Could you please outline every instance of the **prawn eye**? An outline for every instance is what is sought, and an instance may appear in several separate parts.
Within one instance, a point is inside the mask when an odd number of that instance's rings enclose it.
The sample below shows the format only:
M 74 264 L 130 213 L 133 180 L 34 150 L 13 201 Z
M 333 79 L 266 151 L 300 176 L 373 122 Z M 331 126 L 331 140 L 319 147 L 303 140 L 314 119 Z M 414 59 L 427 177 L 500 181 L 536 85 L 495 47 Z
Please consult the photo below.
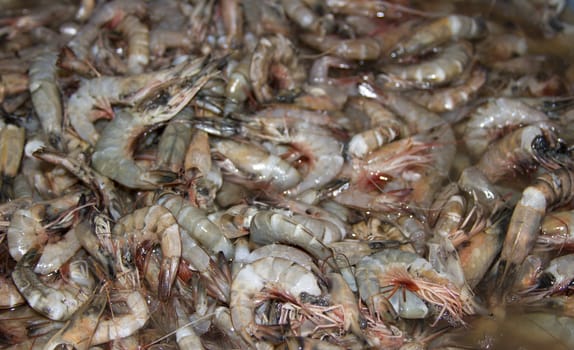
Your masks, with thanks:
M 547 289 L 553 286 L 556 280 L 554 276 L 552 274 L 548 273 L 543 273 L 538 279 L 538 288 L 543 289 Z

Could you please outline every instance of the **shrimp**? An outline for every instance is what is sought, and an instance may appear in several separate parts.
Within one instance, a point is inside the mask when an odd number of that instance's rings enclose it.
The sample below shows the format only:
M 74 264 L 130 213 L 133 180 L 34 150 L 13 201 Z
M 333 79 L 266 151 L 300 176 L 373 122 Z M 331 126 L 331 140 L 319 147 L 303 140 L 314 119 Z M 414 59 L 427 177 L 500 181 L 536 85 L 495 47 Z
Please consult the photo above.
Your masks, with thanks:
M 11 309 L 26 303 L 26 301 L 19 292 L 12 280 L 8 277 L 0 276 L 0 309 Z
M 471 17 L 460 15 L 451 15 L 435 19 L 424 24 L 415 30 L 414 34 L 410 34 L 406 40 L 401 40 L 391 51 L 391 57 L 396 58 L 408 55 L 416 54 L 440 45 L 449 41 L 456 41 L 462 39 L 477 39 L 486 35 L 487 29 L 485 21 L 479 17 Z
M 145 12 L 146 8 L 146 3 L 142 1 L 118 0 L 99 4 L 91 15 L 87 24 L 83 26 L 67 45 L 79 59 L 83 60 L 88 57 L 89 47 L 98 35 L 101 26 L 111 21 L 120 21 L 126 16 L 132 14 L 141 14 Z
M 472 46 L 467 41 L 461 41 L 448 46 L 434 57 L 421 62 L 407 65 L 386 65 L 381 68 L 385 74 L 379 75 L 377 79 L 378 84 L 384 86 L 395 86 L 399 87 L 403 84 L 420 88 L 427 89 L 434 86 L 447 84 L 460 76 L 469 64 L 472 58 L 473 52 Z
M 450 125 L 439 116 L 431 112 L 394 92 L 377 89 L 366 83 L 361 83 L 358 88 L 361 95 L 378 100 L 406 121 L 411 132 L 418 135 L 411 136 L 416 143 L 426 143 L 431 144 L 427 159 L 433 164 L 433 168 L 427 168 L 419 172 L 421 178 L 413 184 L 413 191 L 412 198 L 418 204 L 427 208 L 434 197 L 434 189 L 438 188 L 442 182 L 447 176 L 453 162 L 456 150 L 454 133 Z
M 227 259 L 233 257 L 233 245 L 223 234 L 217 226 L 208 219 L 205 211 L 201 209 L 191 206 L 183 197 L 170 193 L 165 193 L 158 196 L 156 203 L 170 210 L 177 220 L 178 224 L 192 237 L 200 243 L 204 247 L 215 254 L 222 252 Z
M 568 288 L 572 280 L 574 280 L 574 254 L 568 254 L 552 259 L 538 278 L 538 289 L 547 289 L 543 294 L 548 295 L 562 291 Z
M 192 117 L 190 109 L 183 109 L 172 119 L 168 123 L 161 135 L 158 145 L 156 168 L 163 169 L 176 173 L 185 168 L 184 163 L 192 137 L 192 127 L 188 122 Z
M 37 158 L 53 164 L 61 166 L 73 174 L 96 193 L 98 193 L 102 204 L 107 208 L 111 216 L 115 219 L 119 218 L 122 214 L 123 210 L 123 203 L 112 181 L 95 171 L 84 162 L 61 154 L 49 151 L 42 147 L 38 147 L 31 154 Z
M 296 151 L 301 153 L 302 157 L 307 164 L 306 174 L 302 180 L 294 187 L 289 189 L 286 194 L 290 196 L 294 196 L 310 189 L 316 188 L 320 188 L 334 179 L 342 169 L 344 161 L 342 154 L 343 145 L 336 140 L 331 133 L 326 130 L 317 127 L 307 128 L 301 127 L 301 128 L 288 134 L 282 138 L 276 139 L 278 142 L 289 143 Z
M 0 102 L 4 101 L 6 97 L 19 94 L 24 92 L 28 90 L 29 84 L 29 76 L 22 73 L 4 73 L 0 75 Z
M 91 337 L 91 345 L 97 345 L 121 338 L 127 337 L 133 334 L 144 326 L 150 317 L 150 312 L 145 298 L 138 290 L 132 291 L 120 291 L 116 292 L 115 296 L 126 303 L 128 312 L 120 315 L 114 314 L 110 319 L 101 317 L 94 332 Z
M 232 162 L 235 168 L 234 172 L 244 172 L 254 177 L 257 182 L 269 184 L 273 188 L 279 191 L 284 191 L 293 187 L 300 182 L 301 176 L 298 171 L 287 162 L 280 158 L 253 144 L 245 142 L 240 142 L 229 139 L 219 139 L 212 141 L 213 150 L 225 158 Z
M 237 274 L 233 280 L 231 287 L 230 308 L 233 326 L 246 342 L 253 346 L 254 342 L 252 336 L 259 337 L 257 330 L 258 326 L 255 319 L 256 297 L 265 288 L 271 288 L 278 289 L 298 299 L 302 292 L 318 297 L 321 293 L 316 276 L 305 268 L 289 260 L 275 257 L 266 257 L 244 266 Z
M 252 90 L 258 102 L 262 103 L 274 100 L 274 93 L 272 88 L 269 84 L 269 77 L 270 73 L 278 80 L 279 90 L 279 95 L 292 92 L 300 86 L 305 79 L 305 72 L 302 65 L 299 62 L 293 45 L 290 40 L 280 34 L 272 37 L 264 37 L 260 39 L 252 55 L 249 70 L 249 76 L 253 90 Z
M 242 264 L 244 265 L 266 257 L 276 257 L 290 260 L 299 265 L 304 267 L 308 270 L 317 273 L 321 270 L 318 267 L 314 262 L 312 257 L 300 249 L 287 245 L 271 243 L 260 247 L 252 251 L 249 255 L 242 259 Z
M 291 350 L 342 350 L 346 348 L 331 343 L 327 341 L 306 337 L 296 337 L 292 336 L 286 338 L 284 347 L 278 349 Z
M 94 146 L 99 138 L 99 134 L 92 123 L 98 119 L 104 118 L 111 119 L 113 113 L 111 109 L 111 104 L 132 104 L 154 93 L 159 94 L 164 97 L 171 94 L 161 95 L 157 89 L 191 77 L 199 73 L 205 62 L 205 59 L 196 59 L 164 70 L 131 76 L 121 77 L 101 77 L 82 81 L 79 88 L 70 96 L 66 109 L 66 114 L 72 127 L 83 140 Z M 94 107 L 98 107 L 99 111 L 93 111 Z
M 435 271 L 428 261 L 413 253 L 390 249 L 379 252 L 363 258 L 357 265 L 355 273 L 361 298 L 365 301 L 372 314 L 382 314 L 386 310 L 403 318 L 426 318 L 429 314 L 429 309 L 426 303 L 440 307 L 440 312 L 436 319 L 446 316 L 457 322 L 462 322 L 462 316 L 469 311 L 462 298 L 462 291 L 445 276 Z
M 0 174 L 2 178 L 0 181 L 2 188 L 2 193 L 5 192 L 4 187 L 11 182 L 13 178 L 17 176 L 20 167 L 22 156 L 24 152 L 25 136 L 25 129 L 9 123 L 8 125 L 0 126 L 0 151 Z
M 126 36 L 128 43 L 127 55 L 128 63 L 127 62 L 128 69 L 128 73 L 133 74 L 141 74 L 149 62 L 150 41 L 148 28 L 136 17 L 132 15 L 126 15 L 116 28 L 120 32 Z
M 382 46 L 376 38 L 367 37 L 350 39 L 342 39 L 331 35 L 321 36 L 311 33 L 304 33 L 298 36 L 305 44 L 324 53 L 342 58 L 347 60 L 362 61 L 370 61 L 378 59 L 381 55 L 382 50 Z
M 281 3 L 287 17 L 297 24 L 298 26 L 306 31 L 311 32 L 319 36 L 323 36 L 328 28 L 324 28 L 329 24 L 324 17 L 319 18 L 311 8 L 302 0 L 282 0 Z
M 39 204 L 35 204 L 30 207 L 17 210 L 12 216 L 6 235 L 9 251 L 12 258 L 19 262 L 25 254 L 33 248 L 42 246 L 48 239 L 46 231 L 43 229 L 42 222 L 44 219 L 45 207 Z
M 160 270 L 158 295 L 161 301 L 167 300 L 170 294 L 171 288 L 177 276 L 177 271 L 182 253 L 182 245 L 179 227 L 175 217 L 169 210 L 162 206 L 157 205 L 147 207 L 138 209 L 118 220 L 112 230 L 113 237 L 119 241 L 121 247 L 130 247 L 132 243 L 140 244 L 147 240 L 155 241 L 159 239 L 163 257 Z
M 94 10 L 96 5 L 95 0 L 82 0 L 78 9 L 77 10 L 75 18 L 79 21 L 84 21 L 88 20 L 91 16 Z
M 64 345 L 73 346 L 74 349 L 81 350 L 87 350 L 91 344 L 92 336 L 98 325 L 101 316 L 104 312 L 107 300 L 107 295 L 103 293 L 96 295 L 71 317 L 64 327 L 51 337 L 49 341 L 45 344 L 44 349 L 49 350 L 53 350 Z
M 204 209 L 212 207 L 214 201 L 218 192 L 223 185 L 223 181 L 221 171 L 212 161 L 209 139 L 209 135 L 205 132 L 200 130 L 193 131 L 189 145 L 184 155 L 184 166 L 185 176 L 189 184 L 187 185 L 189 196 L 191 201 L 196 203 L 197 206 Z
M 114 249 L 112 248 L 111 233 L 111 225 L 108 219 L 104 218 L 100 213 L 99 215 L 94 215 L 90 220 L 86 219 L 82 220 L 75 225 L 75 234 L 83 249 L 87 252 L 104 267 L 104 272 L 108 277 L 112 279 L 116 277 L 116 272 L 115 259 L 113 255 Z
M 226 100 L 224 108 L 224 115 L 227 115 L 240 109 L 249 96 L 252 90 L 250 75 L 250 68 L 251 58 L 248 56 L 244 56 L 237 64 L 229 75 L 225 91 Z
M 497 283 L 499 294 L 509 290 L 508 286 L 512 286 L 516 277 L 516 272 L 535 244 L 539 233 L 539 225 L 547 211 L 571 201 L 574 197 L 572 189 L 574 185 L 574 173 L 572 169 L 563 167 L 544 174 L 538 177 L 535 182 L 524 190 L 520 199 L 514 209 L 507 231 L 501 254 L 498 268 Z
M 168 49 L 175 48 L 186 50 L 192 50 L 192 40 L 187 33 L 183 33 L 180 31 L 166 29 L 158 27 L 154 27 L 150 29 L 149 36 L 149 49 L 151 54 L 157 57 L 163 56 Z
M 440 89 L 434 89 L 431 91 L 414 91 L 408 93 L 409 98 L 424 106 L 431 111 L 438 113 L 452 111 L 465 105 L 481 88 L 485 83 L 487 79 L 487 73 L 485 69 L 479 68 L 475 68 L 468 79 L 462 83 L 453 86 Z
M 226 32 L 226 46 L 229 48 L 234 49 L 239 47 L 243 38 L 243 22 L 244 18 L 243 11 L 239 0 L 223 0 L 220 4 L 220 8 L 223 19 L 222 21 Z
M 248 219 L 250 238 L 251 241 L 261 245 L 275 243 L 283 243 L 297 246 L 308 252 L 321 261 L 325 261 L 330 264 L 333 263 L 329 260 L 333 257 L 333 252 L 323 241 L 323 237 L 316 237 L 320 233 L 313 231 L 289 217 L 272 211 L 260 210 Z
M 335 305 L 341 305 L 343 309 L 344 319 L 344 330 L 353 332 L 357 336 L 364 339 L 364 335 L 361 329 L 360 323 L 362 322 L 357 300 L 355 295 L 341 274 L 335 273 L 330 273 L 326 276 L 328 280 L 330 288 L 329 288 L 331 303 Z
M 220 306 L 215 309 L 214 314 L 213 321 L 213 325 L 225 335 L 233 345 L 234 348 L 241 349 L 245 349 L 249 348 L 249 345 L 235 329 L 231 317 L 231 313 L 228 307 Z
M 535 167 L 539 163 L 552 166 L 553 161 L 549 155 L 552 145 L 556 144 L 557 136 L 552 133 L 552 129 L 543 125 L 529 125 L 514 131 L 506 135 L 495 143 L 490 145 L 483 154 L 476 166 L 486 177 L 491 183 L 495 183 L 509 175 L 518 171 L 528 170 Z
M 196 349 L 200 350 L 204 349 L 199 336 L 194 330 L 191 323 L 189 322 L 189 318 L 184 311 L 180 304 L 179 300 L 175 298 L 174 302 L 175 306 L 175 311 L 177 318 L 177 322 L 179 326 L 175 332 L 177 345 L 181 349 Z
M 80 250 L 81 246 L 79 241 L 76 236 L 75 227 L 72 227 L 58 242 L 49 244 L 44 247 L 41 256 L 34 269 L 34 272 L 40 274 L 45 275 L 57 271 L 67 261 Z
M 80 308 L 90 300 L 95 285 L 95 281 L 90 271 L 87 260 L 77 259 L 70 263 L 70 282 L 59 288 L 50 287 L 40 280 L 40 279 L 32 270 L 33 264 L 39 255 L 36 249 L 30 249 L 22 258 L 18 263 L 12 273 L 12 279 L 19 291 L 26 300 L 29 306 L 41 314 L 52 320 L 59 321 L 67 320 Z
M 485 227 L 484 229 L 470 237 L 468 241 L 461 245 L 458 250 L 458 254 L 465 281 L 472 288 L 476 287 L 490 268 L 496 257 L 500 252 L 503 243 L 505 218 L 502 218 L 493 223 L 493 225 Z
M 51 51 L 46 51 L 36 57 L 30 67 L 29 76 L 29 89 L 34 107 L 45 133 L 48 137 L 50 144 L 58 149 L 62 148 L 61 142 L 62 132 L 63 110 L 57 83 L 57 68 L 56 63 L 58 59 L 58 53 Z
M 554 212 L 545 215 L 541 223 L 541 231 L 536 244 L 541 247 L 547 249 L 567 249 L 569 250 L 574 242 L 573 238 L 574 232 L 574 211 L 570 210 Z
M 471 113 L 469 118 L 464 125 L 463 138 L 467 151 L 474 157 L 480 156 L 486 149 L 499 135 L 502 130 L 514 127 L 540 123 L 548 125 L 548 116 L 527 104 L 519 99 L 502 97 L 490 99 Z
M 205 72 L 200 72 L 198 77 L 183 75 L 173 81 L 169 81 L 167 86 L 161 86 L 155 91 L 152 99 L 137 99 L 143 101 L 129 111 L 121 110 L 113 121 L 108 124 L 104 130 L 102 137 L 97 142 L 92 158 L 92 165 L 97 171 L 129 188 L 156 189 L 159 185 L 175 181 L 175 174 L 159 170 L 151 171 L 141 168 L 131 156 L 135 144 L 139 136 L 155 124 L 169 120 L 177 114 L 195 95 L 199 90 L 214 74 L 212 64 Z

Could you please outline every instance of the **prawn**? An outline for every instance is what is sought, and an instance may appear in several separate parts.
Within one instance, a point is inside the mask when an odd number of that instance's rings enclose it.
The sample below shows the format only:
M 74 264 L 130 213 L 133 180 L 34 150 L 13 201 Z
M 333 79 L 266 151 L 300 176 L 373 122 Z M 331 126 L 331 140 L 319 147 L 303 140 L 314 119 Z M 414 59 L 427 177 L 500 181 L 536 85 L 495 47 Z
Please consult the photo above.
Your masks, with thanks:
M 426 90 L 409 92 L 407 95 L 413 100 L 429 109 L 430 111 L 438 113 L 452 111 L 465 105 L 484 85 L 487 80 L 487 73 L 485 69 L 479 68 L 474 68 L 468 79 L 462 83 L 449 87 L 427 91 Z
M 107 295 L 102 293 L 96 295 L 71 317 L 64 327 L 51 337 L 49 341 L 44 345 L 44 349 L 48 350 L 52 350 L 56 349 L 60 346 L 65 345 L 73 346 L 76 350 L 85 350 L 89 349 L 93 334 L 97 327 L 101 316 L 104 312 L 107 300 Z
M 0 276 L 0 309 L 10 309 L 22 305 L 26 303 L 26 301 L 19 292 L 10 277 L 6 276 Z
M 29 74 L 29 89 L 34 107 L 45 133 L 48 137 L 50 144 L 58 149 L 62 150 L 62 133 L 63 111 L 59 90 L 57 83 L 57 68 L 58 54 L 53 51 L 46 51 L 36 57 L 30 67 Z
M 447 315 L 457 322 L 463 322 L 462 317 L 464 313 L 469 311 L 463 303 L 461 290 L 457 287 L 445 276 L 435 271 L 429 262 L 414 253 L 390 249 L 362 258 L 357 265 L 355 273 L 360 296 L 366 303 L 372 314 L 382 314 L 386 310 L 403 318 L 426 318 L 430 312 L 426 302 L 437 306 L 441 309 L 437 319 Z
M 86 185 L 99 195 L 99 199 L 108 210 L 111 216 L 116 219 L 120 217 L 123 210 L 123 205 L 115 186 L 112 181 L 95 171 L 84 162 L 58 153 L 49 151 L 43 147 L 38 147 L 31 153 L 34 157 L 53 164 L 61 166 L 74 175 Z
M 26 300 L 29 306 L 41 314 L 52 320 L 59 321 L 67 320 L 79 309 L 90 300 L 92 294 L 95 286 L 95 281 L 90 271 L 87 260 L 77 259 L 70 263 L 70 282 L 58 289 L 50 286 L 41 281 L 39 277 L 33 272 L 33 263 L 37 260 L 38 254 L 37 249 L 30 249 L 17 264 L 12 274 L 12 279 L 21 294 Z
M 487 102 L 481 105 L 471 113 L 464 125 L 463 138 L 467 150 L 473 158 L 480 156 L 492 142 L 499 136 L 501 131 L 519 126 L 524 126 L 534 124 L 548 125 L 548 116 L 542 112 L 530 106 L 520 99 L 516 99 L 504 97 L 500 97 L 487 100 Z
M 76 35 L 68 42 L 67 47 L 70 48 L 79 59 L 83 60 L 87 58 L 89 53 L 89 47 L 98 35 L 101 26 L 111 21 L 120 21 L 126 16 L 132 14 L 143 14 L 146 10 L 147 6 L 145 2 L 139 0 L 135 1 L 127 0 L 116 0 L 98 5 L 93 12 L 88 21 Z
M 457 41 L 461 39 L 477 39 L 483 37 L 487 34 L 487 27 L 485 21 L 479 17 L 471 17 L 460 15 L 450 15 L 440 18 L 431 20 L 417 28 L 407 39 L 400 41 L 395 47 L 391 49 L 391 57 L 398 58 L 403 56 L 416 54 L 441 45 L 449 41 Z
M 491 183 L 495 183 L 506 176 L 521 170 L 528 170 L 535 167 L 539 162 L 548 167 L 555 167 L 550 154 L 552 145 L 556 144 L 557 136 L 553 133 L 551 128 L 545 125 L 529 125 L 509 133 L 487 148 L 476 165 L 477 169 L 482 172 Z
M 299 36 L 299 38 L 302 42 L 314 49 L 330 55 L 336 56 L 347 60 L 362 61 L 370 61 L 378 59 L 381 55 L 382 51 L 382 46 L 376 38 L 367 37 L 350 39 L 342 39 L 333 35 L 319 36 L 313 33 L 304 33 Z
M 243 26 L 244 16 L 240 1 L 236 0 L 223 0 L 220 4 L 222 19 L 226 34 L 226 46 L 229 48 L 234 49 L 239 47 L 243 38 Z
M 252 336 L 258 337 L 257 324 L 255 319 L 256 295 L 265 288 L 272 288 L 280 290 L 296 298 L 300 298 L 301 292 L 318 297 L 321 293 L 316 276 L 305 268 L 289 260 L 276 257 L 266 257 L 246 265 L 239 271 L 233 280 L 231 287 L 230 306 L 231 318 L 235 329 L 247 343 L 253 347 L 254 343 Z
M 159 282 L 158 295 L 160 300 L 164 301 L 168 299 L 172 287 L 177 276 L 177 271 L 180 261 L 182 253 L 182 245 L 180 234 L 179 226 L 174 216 L 169 210 L 162 206 L 155 205 L 139 209 L 119 219 L 112 229 L 112 235 L 113 239 L 118 240 L 121 248 L 125 249 L 132 246 L 132 243 L 140 244 L 147 240 L 154 241 L 159 240 L 163 256 L 159 276 Z
M 213 150 L 232 163 L 234 168 L 230 171 L 237 173 L 242 172 L 252 176 L 255 181 L 267 184 L 279 191 L 284 191 L 293 187 L 301 181 L 301 176 L 297 170 L 287 162 L 280 157 L 270 153 L 264 149 L 251 143 L 235 141 L 230 139 L 212 139 L 212 146 Z
M 217 226 L 207 218 L 207 214 L 204 210 L 194 207 L 182 197 L 175 194 L 167 192 L 159 195 L 156 199 L 156 203 L 168 209 L 175 217 L 179 225 L 192 237 L 196 240 L 204 247 L 215 254 L 222 252 L 227 259 L 233 257 L 233 244 L 223 234 Z
M 253 92 L 258 102 L 262 103 L 274 100 L 274 95 L 279 94 L 291 93 L 301 86 L 305 78 L 305 72 L 297 57 L 294 46 L 291 41 L 281 34 L 273 36 L 260 38 L 258 43 L 252 55 L 249 70 L 249 76 L 251 83 Z M 280 92 L 274 93 L 272 88 L 269 84 L 269 80 L 270 72 L 273 77 L 277 79 Z
M 93 146 L 98 142 L 99 134 L 92 123 L 98 119 L 104 118 L 111 119 L 113 115 L 111 104 L 131 104 L 155 93 L 165 97 L 171 97 L 169 93 L 161 94 L 159 89 L 189 78 L 199 73 L 204 65 L 205 59 L 197 59 L 189 62 L 185 62 L 170 68 L 155 72 L 122 77 L 105 76 L 82 81 L 79 88 L 70 96 L 66 109 L 66 113 L 71 125 L 81 139 Z M 94 111 L 95 106 L 98 110 Z
M 149 62 L 150 41 L 149 34 L 149 29 L 136 17 L 132 15 L 126 15 L 115 29 L 117 30 L 126 36 L 128 42 L 127 57 L 128 62 L 127 64 L 129 74 L 141 74 Z
M 145 298 L 138 290 L 132 291 L 120 291 L 116 292 L 115 297 L 125 302 L 128 311 L 120 315 L 116 314 L 109 318 L 100 317 L 99 321 L 96 328 L 91 337 L 91 345 L 99 345 L 114 340 L 130 336 L 143 327 L 150 317 L 150 312 Z
M 569 250 L 574 242 L 573 238 L 574 232 L 574 211 L 569 210 L 550 213 L 545 215 L 541 223 L 541 230 L 540 235 L 537 240 L 537 246 L 547 249 L 565 249 Z
M 305 1 L 299 0 L 282 0 L 281 3 L 287 17 L 297 24 L 302 29 L 308 32 L 311 32 L 321 37 L 327 30 L 328 22 L 326 16 L 318 17 Z
M 466 40 L 449 45 L 436 56 L 422 62 L 406 65 L 386 65 L 381 68 L 385 74 L 377 76 L 377 83 L 382 86 L 399 87 L 403 85 L 426 89 L 439 85 L 443 85 L 448 83 L 459 77 L 465 70 L 471 61 L 473 53 L 472 47 Z
M 226 100 L 224 108 L 224 115 L 228 115 L 240 109 L 248 98 L 252 90 L 252 87 L 250 77 L 250 69 L 251 59 L 249 56 L 245 56 L 238 62 L 229 75 L 226 86 L 225 91 Z
M 333 263 L 329 260 L 334 256 L 332 250 L 323 242 L 321 237 L 315 237 L 316 233 L 289 217 L 272 211 L 260 210 L 248 219 L 250 238 L 252 242 L 259 244 L 283 243 L 297 246 L 308 252 L 321 261 L 325 261 L 330 264 Z
M 574 278 L 574 254 L 567 254 L 553 259 L 549 262 L 547 267 L 542 272 L 538 278 L 538 284 L 537 289 L 546 289 L 543 294 L 548 295 L 562 291 L 566 289 Z
M 151 171 L 141 168 L 131 156 L 135 143 L 139 136 L 155 124 L 167 121 L 176 115 L 180 110 L 186 106 L 204 84 L 214 75 L 214 66 L 210 65 L 203 71 L 197 72 L 194 64 L 192 64 L 193 69 L 184 73 L 173 80 L 167 82 L 139 97 L 135 100 L 142 101 L 128 111 L 121 110 L 116 117 L 105 128 L 102 136 L 97 143 L 92 158 L 92 165 L 97 171 L 129 188 L 154 189 L 159 185 L 175 181 L 175 174 L 159 170 Z M 147 95 L 153 98 L 143 98 Z
M 3 194 L 9 190 L 6 188 L 18 174 L 24 150 L 25 138 L 25 129 L 11 124 L 0 126 L 0 174 L 2 177 L 0 180 L 1 193 L 0 197 L 5 195 Z
M 497 284 L 499 293 L 510 290 L 506 286 L 512 286 L 518 269 L 535 244 L 539 234 L 539 225 L 547 211 L 571 201 L 574 197 L 574 173 L 572 169 L 566 167 L 562 167 L 546 173 L 538 177 L 535 182 L 524 190 L 520 199 L 515 207 L 508 226 L 498 266 Z

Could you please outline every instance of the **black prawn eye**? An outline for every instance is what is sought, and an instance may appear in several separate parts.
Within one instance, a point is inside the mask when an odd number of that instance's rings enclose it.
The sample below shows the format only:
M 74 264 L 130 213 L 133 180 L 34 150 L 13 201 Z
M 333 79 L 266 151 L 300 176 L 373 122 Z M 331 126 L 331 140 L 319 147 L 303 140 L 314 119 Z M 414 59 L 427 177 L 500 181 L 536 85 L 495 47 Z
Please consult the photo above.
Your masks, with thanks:
M 552 274 L 548 273 L 543 273 L 538 279 L 538 288 L 541 289 L 547 289 L 553 286 L 556 280 L 554 276 Z

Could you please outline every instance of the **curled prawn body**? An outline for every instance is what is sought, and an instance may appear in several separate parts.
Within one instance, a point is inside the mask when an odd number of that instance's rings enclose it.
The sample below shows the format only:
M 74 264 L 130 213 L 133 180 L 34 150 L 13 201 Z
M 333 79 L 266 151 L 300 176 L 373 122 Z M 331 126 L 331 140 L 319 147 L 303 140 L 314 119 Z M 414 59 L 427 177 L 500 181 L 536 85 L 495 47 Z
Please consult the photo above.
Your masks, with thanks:
M 59 321 L 67 320 L 80 308 L 89 300 L 95 286 L 95 281 L 87 265 L 87 261 L 80 260 L 76 260 L 72 266 L 71 282 L 66 285 L 59 288 L 55 288 L 47 285 L 33 272 L 33 264 L 37 258 L 38 253 L 35 249 L 31 249 L 22 258 L 16 266 L 12 274 L 12 280 L 29 305 L 41 314 L 52 320 Z
M 281 90 L 291 91 L 299 87 L 305 79 L 305 74 L 303 69 L 298 60 L 293 44 L 285 37 L 281 35 L 277 35 L 272 37 L 264 37 L 260 39 L 253 53 L 249 69 L 249 75 L 254 94 L 259 103 L 268 102 L 273 100 L 273 90 L 269 84 L 269 74 L 274 70 L 277 72 L 273 73 L 280 82 Z
M 303 292 L 318 297 L 321 293 L 316 276 L 305 268 L 289 260 L 276 257 L 266 257 L 244 266 L 237 274 L 233 280 L 231 287 L 230 308 L 233 325 L 247 343 L 254 344 L 252 336 L 257 336 L 257 324 L 255 319 L 256 297 L 265 288 L 274 288 L 285 292 L 297 299 Z
M 161 300 L 165 300 L 169 297 L 171 288 L 177 276 L 177 271 L 182 253 L 182 247 L 179 226 L 173 214 L 167 209 L 159 205 L 154 205 L 149 207 L 138 209 L 133 212 L 121 218 L 113 227 L 112 234 L 117 240 L 123 241 L 120 245 L 125 247 L 130 245 L 130 243 L 142 244 L 145 240 L 155 241 L 159 241 L 163 257 L 159 274 L 159 282 L 158 295 Z
M 395 80 L 405 81 L 407 85 L 411 84 L 420 88 L 426 88 L 433 86 L 446 84 L 457 78 L 463 73 L 470 62 L 473 54 L 472 46 L 467 42 L 462 41 L 448 46 L 435 57 L 418 63 L 407 65 L 388 65 L 381 68 L 388 76 L 380 76 L 378 81 L 385 85 L 393 86 Z
M 299 223 L 285 215 L 271 211 L 260 210 L 250 218 L 249 224 L 250 238 L 253 242 L 260 244 L 281 243 L 294 245 L 300 247 L 318 259 L 330 263 L 330 259 L 333 255 L 332 251 L 322 240 L 323 237 L 315 237 L 316 232 Z
M 489 100 L 471 113 L 469 118 L 465 125 L 464 134 L 463 138 L 469 153 L 475 157 L 480 156 L 486 149 L 490 143 L 495 140 L 502 130 L 513 127 L 535 124 L 548 129 L 548 117 L 542 112 L 529 106 L 524 102 L 519 99 L 501 97 Z
M 189 61 L 170 68 L 156 72 L 132 75 L 123 77 L 105 76 L 82 81 L 79 88 L 70 96 L 66 109 L 66 113 L 71 125 L 81 138 L 93 146 L 97 143 L 100 136 L 92 122 L 103 118 L 112 119 L 113 115 L 111 104 L 128 104 L 140 103 L 147 97 L 149 103 L 149 96 L 155 93 L 159 96 L 166 97 L 160 93 L 159 89 L 173 83 L 187 79 L 201 72 L 204 63 L 203 59 Z M 175 91 L 170 91 L 169 95 L 178 95 Z M 190 93 L 189 100 L 194 96 Z M 182 88 L 178 86 L 173 89 Z
M 157 198 L 156 203 L 170 210 L 177 220 L 178 224 L 190 235 L 204 247 L 215 254 L 222 252 L 226 258 L 231 258 L 233 255 L 233 244 L 223 234 L 219 228 L 212 222 L 208 219 L 205 211 L 195 207 L 190 204 L 184 198 L 174 194 L 168 193 L 164 193 Z
M 427 90 L 409 92 L 408 94 L 413 100 L 434 112 L 440 113 L 454 110 L 466 104 L 480 89 L 487 82 L 487 75 L 486 70 L 479 68 L 475 68 L 472 72 L 469 78 L 464 81 L 463 83 L 431 91 L 425 91 Z
M 391 57 L 398 57 L 415 54 L 440 45 L 448 41 L 456 41 L 460 39 L 475 39 L 485 36 L 487 32 L 486 24 L 483 19 L 476 17 L 471 17 L 459 15 L 451 15 L 436 19 L 424 24 L 405 40 L 400 41 L 391 51 Z
M 433 304 L 441 309 L 439 318 L 446 312 L 456 320 L 461 321 L 465 307 L 461 298 L 461 291 L 447 277 L 436 272 L 428 261 L 413 253 L 391 249 L 379 252 L 361 259 L 357 265 L 355 273 L 357 281 L 359 293 L 373 314 L 382 314 L 389 312 L 404 318 L 426 318 L 429 314 L 429 309 L 426 303 Z
M 176 176 L 168 171 L 150 171 L 139 166 L 131 155 L 138 137 L 155 124 L 167 121 L 174 117 L 180 110 L 184 108 L 200 89 L 214 74 L 214 65 L 206 67 L 204 71 L 201 70 L 203 60 L 193 61 L 180 67 L 184 70 L 163 85 L 156 86 L 149 91 L 145 91 L 143 96 L 138 96 L 134 99 L 139 102 L 128 111 L 121 110 L 113 121 L 108 124 L 104 130 L 102 137 L 97 142 L 92 158 L 92 165 L 97 171 L 127 187 L 146 189 L 156 189 L 158 185 L 173 182 Z
M 301 176 L 298 171 L 287 162 L 279 157 L 270 153 L 263 149 L 252 144 L 244 142 L 239 142 L 229 139 L 213 140 L 213 149 L 227 159 L 228 159 L 240 170 L 245 173 L 255 175 L 255 180 L 259 182 L 268 184 L 279 191 L 283 191 L 293 187 L 300 182 Z
M 128 72 L 131 74 L 141 74 L 144 70 L 145 66 L 149 63 L 149 58 L 150 44 L 149 31 L 148 27 L 141 22 L 138 18 L 132 15 L 128 15 L 119 24 L 116 29 L 124 34 L 128 40 Z

